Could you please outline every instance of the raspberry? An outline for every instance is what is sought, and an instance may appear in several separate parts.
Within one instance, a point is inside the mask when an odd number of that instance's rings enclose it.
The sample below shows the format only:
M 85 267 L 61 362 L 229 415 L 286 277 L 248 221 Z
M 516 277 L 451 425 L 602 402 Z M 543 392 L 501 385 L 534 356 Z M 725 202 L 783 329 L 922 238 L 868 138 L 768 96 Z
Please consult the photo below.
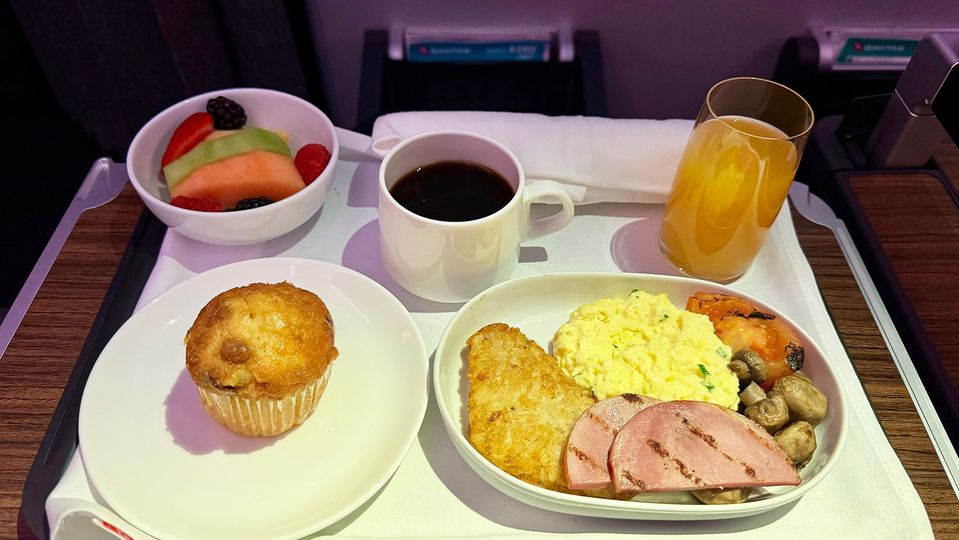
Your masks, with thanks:
M 274 201 L 269 198 L 264 196 L 249 198 L 238 201 L 234 209 L 237 210 L 244 210 L 256 208 L 272 204 Z
M 215 98 L 208 100 L 206 108 L 207 112 L 212 115 L 215 129 L 231 130 L 241 128 L 246 124 L 247 118 L 244 108 L 237 103 L 223 96 L 218 96 Z
M 312 143 L 304 146 L 297 152 L 294 161 L 296 167 L 306 185 L 310 184 L 324 171 L 331 158 L 331 153 L 326 147 L 320 144 Z
M 217 212 L 222 211 L 222 207 L 218 201 L 207 198 L 203 198 L 180 196 L 175 196 L 170 203 L 171 205 L 190 210 L 209 212 Z

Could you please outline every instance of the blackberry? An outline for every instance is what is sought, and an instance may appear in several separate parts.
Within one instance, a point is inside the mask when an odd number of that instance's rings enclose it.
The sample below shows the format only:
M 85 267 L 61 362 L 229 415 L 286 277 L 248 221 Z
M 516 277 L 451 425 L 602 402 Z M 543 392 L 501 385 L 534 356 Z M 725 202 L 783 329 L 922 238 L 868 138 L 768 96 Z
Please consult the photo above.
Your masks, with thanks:
M 207 101 L 206 111 L 212 115 L 214 122 L 214 128 L 226 130 L 240 129 L 246 124 L 247 118 L 245 111 L 239 104 L 223 96 L 219 96 L 215 98 Z
M 235 210 L 244 210 L 256 208 L 272 204 L 274 201 L 264 196 L 249 198 L 238 201 L 235 207 Z

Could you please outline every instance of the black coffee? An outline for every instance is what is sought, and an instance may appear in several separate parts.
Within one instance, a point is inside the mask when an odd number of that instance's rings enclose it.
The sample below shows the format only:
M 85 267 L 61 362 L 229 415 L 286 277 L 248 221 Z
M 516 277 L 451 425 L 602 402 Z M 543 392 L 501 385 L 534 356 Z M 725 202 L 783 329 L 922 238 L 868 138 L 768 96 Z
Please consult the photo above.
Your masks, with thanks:
M 501 175 L 490 169 L 474 163 L 454 161 L 443 161 L 420 167 L 408 173 L 397 181 L 390 190 L 392 197 L 408 210 L 422 217 L 441 221 L 458 222 L 479 219 L 490 215 L 503 208 L 514 196 L 515 190 Z

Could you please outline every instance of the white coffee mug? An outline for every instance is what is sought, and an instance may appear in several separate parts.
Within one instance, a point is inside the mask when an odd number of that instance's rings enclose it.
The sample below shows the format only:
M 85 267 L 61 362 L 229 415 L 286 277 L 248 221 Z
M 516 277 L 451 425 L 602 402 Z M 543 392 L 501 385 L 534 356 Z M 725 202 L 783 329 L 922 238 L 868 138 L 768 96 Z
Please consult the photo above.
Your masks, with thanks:
M 468 132 L 443 131 L 425 133 L 408 139 L 395 146 L 382 161 L 379 172 L 378 212 L 382 261 L 391 277 L 405 289 L 420 297 L 439 302 L 464 302 L 489 287 L 510 277 L 519 261 L 520 242 L 559 230 L 568 224 L 574 215 L 573 202 L 563 186 L 553 181 L 543 180 L 527 185 L 521 163 L 507 148 L 492 139 Z M 468 221 L 440 221 L 421 216 L 403 207 L 389 192 L 396 182 L 419 167 L 445 161 L 474 163 L 493 170 L 509 183 L 515 194 L 504 207 L 485 217 Z M 560 203 L 563 209 L 552 215 L 537 219 L 530 217 L 530 205 L 534 202 Z

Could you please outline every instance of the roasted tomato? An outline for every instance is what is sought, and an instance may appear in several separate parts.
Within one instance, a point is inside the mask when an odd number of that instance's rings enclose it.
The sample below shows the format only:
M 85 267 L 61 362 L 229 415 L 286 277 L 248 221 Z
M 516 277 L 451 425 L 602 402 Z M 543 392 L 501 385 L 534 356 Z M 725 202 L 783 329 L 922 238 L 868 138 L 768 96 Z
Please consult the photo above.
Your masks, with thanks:
M 804 352 L 800 341 L 793 330 L 775 315 L 761 311 L 755 306 L 742 298 L 716 293 L 697 292 L 690 296 L 687 302 L 686 310 L 707 315 L 713 324 L 717 336 L 735 352 L 744 349 L 750 349 L 761 357 L 767 368 L 767 376 L 761 385 L 765 390 L 769 390 L 778 379 L 801 369 L 804 359 Z

